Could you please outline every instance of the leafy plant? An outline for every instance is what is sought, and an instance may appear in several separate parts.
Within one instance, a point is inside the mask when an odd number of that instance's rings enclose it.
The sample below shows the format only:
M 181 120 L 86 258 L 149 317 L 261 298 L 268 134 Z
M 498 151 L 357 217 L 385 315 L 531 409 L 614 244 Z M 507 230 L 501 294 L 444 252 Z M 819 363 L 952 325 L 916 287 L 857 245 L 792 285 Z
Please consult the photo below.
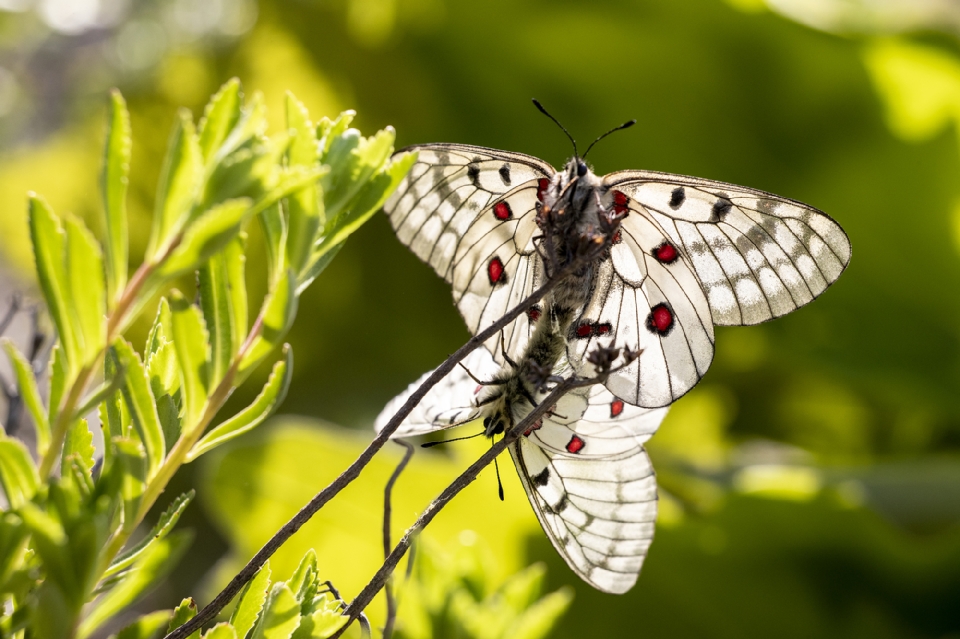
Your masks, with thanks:
M 389 128 L 367 139 L 350 126 L 352 111 L 313 126 L 305 108 L 290 94 L 286 102 L 286 132 L 268 137 L 263 100 L 258 94 L 245 101 L 238 81 L 230 80 L 212 98 L 198 124 L 183 110 L 173 131 L 159 181 L 151 235 L 142 262 L 130 275 L 125 201 L 132 141 L 129 118 L 122 96 L 112 93 L 102 179 L 104 239 L 100 243 L 78 217 L 56 215 L 40 196 L 29 195 L 29 224 L 39 285 L 58 336 L 50 357 L 46 403 L 30 362 L 7 339 L 2 344 L 14 368 L 20 394 L 36 429 L 36 459 L 20 440 L 0 435 L 0 482 L 8 504 L 0 515 L 0 633 L 7 637 L 89 637 L 169 572 L 189 541 L 189 534 L 172 530 L 193 494 L 176 497 L 150 532 L 131 546 L 132 536 L 181 466 L 261 424 L 285 396 L 293 364 L 292 350 L 281 342 L 295 319 L 299 295 L 323 271 L 351 233 L 378 209 L 411 165 L 412 155 L 392 157 L 394 134 Z M 245 271 L 246 229 L 256 218 L 267 248 L 268 291 L 250 322 Z M 257 366 L 274 358 L 269 378 L 254 403 L 232 416 L 217 418 L 225 401 Z M 145 346 L 140 352 L 124 337 L 131 324 L 160 297 Z M 147 616 L 122 635 L 130 638 L 162 625 L 169 612 Z M 196 272 L 197 303 L 172 287 L 183 276 Z M 104 439 L 103 456 L 96 457 L 90 423 L 98 420 Z M 220 627 L 211 636 L 233 636 Z M 290 583 L 306 584 L 305 573 Z M 184 621 L 187 607 L 173 614 Z

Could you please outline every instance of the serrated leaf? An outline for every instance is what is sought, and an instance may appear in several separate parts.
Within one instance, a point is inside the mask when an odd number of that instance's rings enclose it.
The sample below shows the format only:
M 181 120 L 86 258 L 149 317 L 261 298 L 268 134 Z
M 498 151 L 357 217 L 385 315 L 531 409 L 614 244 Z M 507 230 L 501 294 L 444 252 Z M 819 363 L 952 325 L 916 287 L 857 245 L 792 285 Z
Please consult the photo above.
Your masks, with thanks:
M 305 590 L 309 588 L 310 584 L 316 580 L 317 568 L 317 560 L 315 550 L 311 548 L 307 551 L 288 581 L 286 582 L 296 594 L 298 600 L 303 604 Z
M 268 282 L 272 284 L 287 270 L 286 243 L 287 232 L 286 217 L 283 213 L 281 203 L 277 202 L 257 215 L 264 236 L 268 262 Z
M 246 234 L 242 232 L 228 244 L 220 255 L 220 259 L 224 262 L 227 280 L 228 296 L 231 311 L 233 336 L 232 341 L 236 348 L 247 338 L 248 324 L 248 304 L 245 274 L 245 266 Z
M 181 373 L 182 386 L 181 391 L 185 412 L 183 420 L 185 433 L 199 424 L 209 392 L 209 343 L 207 331 L 203 318 L 199 309 L 187 301 L 178 291 L 174 291 L 170 298 L 173 338 Z
M 246 105 L 241 107 L 241 116 L 220 147 L 214 159 L 219 162 L 253 139 L 263 137 L 267 130 L 266 107 L 263 95 L 259 92 L 255 92 L 250 98 Z
M 163 340 L 161 345 L 150 357 L 147 369 L 150 381 L 150 389 L 153 396 L 157 401 L 164 396 L 172 396 L 179 390 L 181 382 L 179 364 L 174 344 L 170 341 Z
M 166 250 L 170 241 L 186 223 L 198 197 L 203 175 L 203 160 L 198 137 L 189 110 L 180 110 L 178 121 L 171 136 L 159 181 L 152 230 L 146 253 L 146 261 L 155 261 L 161 256 L 160 252 Z
M 168 634 L 174 630 L 195 617 L 198 612 L 198 608 L 193 598 L 185 598 L 174 610 L 169 622 L 167 629 Z M 188 636 L 188 639 L 197 639 L 200 634 L 199 630 Z
M 48 311 L 55 324 L 67 366 L 65 372 L 69 378 L 79 365 L 81 353 L 74 326 L 70 313 L 67 276 L 65 269 L 65 236 L 59 219 L 42 199 L 30 193 L 29 200 L 29 223 L 37 275 Z
M 126 550 L 116 558 L 104 573 L 103 578 L 107 578 L 128 568 L 136 562 L 150 546 L 166 537 L 176 524 L 184 511 L 193 499 L 195 492 L 192 490 L 179 496 L 162 514 L 150 532 L 134 546 Z
M 168 452 L 179 439 L 182 431 L 179 404 L 177 400 L 174 396 L 164 395 L 157 399 L 157 411 L 163 433 L 167 451 Z M 176 397 L 180 395 L 178 390 Z
M 267 381 L 261 392 L 251 405 L 211 430 L 190 450 L 186 457 L 188 463 L 205 453 L 253 429 L 271 415 L 276 408 L 284 399 L 292 376 L 293 362 L 293 353 L 289 345 L 284 345 L 283 358 L 275 364 Z
M 254 630 L 251 639 L 289 639 L 300 624 L 300 605 L 290 588 L 283 581 L 274 585 L 269 594 L 263 608 L 263 613 Z
M 204 213 L 187 227 L 182 240 L 170 256 L 157 271 L 159 277 L 170 278 L 196 269 L 224 247 L 228 242 L 239 234 L 242 220 L 249 211 L 252 203 L 247 197 L 227 201 L 212 208 Z
M 231 616 L 230 621 L 237 631 L 238 637 L 245 637 L 254 626 L 261 612 L 269 590 L 271 573 L 269 560 L 267 561 L 243 589 L 238 598 L 238 602 Z
M 318 124 L 317 129 L 318 146 L 321 153 L 321 161 L 325 161 L 326 156 L 334 140 L 340 136 L 348 129 L 356 114 L 354 110 L 346 110 L 338 115 L 334 121 L 323 116 Z
M 348 622 L 349 618 L 344 616 L 334 606 L 315 611 L 303 617 L 299 626 L 292 636 L 292 639 L 327 639 Z
M 105 622 L 135 601 L 153 586 L 158 585 L 161 579 L 172 569 L 190 541 L 191 536 L 185 532 L 179 532 L 171 535 L 148 548 L 135 565 L 117 585 L 94 602 L 86 617 L 80 624 L 77 634 L 78 639 L 85 639 Z
M 18 350 L 10 339 L 3 337 L 0 341 L 11 363 L 17 382 L 18 391 L 36 427 L 37 449 L 38 457 L 43 457 L 50 445 L 50 427 L 31 364 L 27 360 Z
M 240 82 L 238 78 L 230 78 L 217 92 L 211 99 L 205 108 L 203 117 L 200 122 L 199 131 L 199 137 L 201 153 L 208 170 L 218 158 L 217 153 L 230 133 L 235 127 L 241 116 L 241 107 Z
M 275 348 L 279 345 L 295 318 L 298 301 L 295 288 L 295 276 L 289 269 L 278 281 L 271 292 L 264 301 L 264 309 L 262 313 L 262 327 L 246 355 L 240 362 L 237 378 L 237 384 Z
M 86 476 L 90 478 L 90 473 L 94 465 L 95 448 L 93 444 L 93 435 L 90 430 L 86 419 L 80 419 L 74 421 L 68 429 L 62 452 L 61 473 L 65 474 L 70 472 L 70 459 L 75 459 L 83 470 Z
M 129 116 L 124 99 L 118 90 L 114 89 L 110 95 L 108 126 L 101 180 L 106 236 L 105 246 L 106 260 L 107 301 L 111 307 L 126 285 L 128 270 L 128 238 L 126 200 L 129 177 L 132 136 Z
M 66 383 L 66 379 L 68 372 L 68 364 L 64 348 L 58 343 L 51 349 L 50 360 L 48 367 L 50 373 L 48 407 L 48 422 L 51 424 L 55 423 L 58 417 L 60 405 Z
M 396 133 L 390 126 L 369 138 L 365 138 L 355 129 L 350 129 L 333 139 L 328 151 L 322 159 L 323 163 L 331 167 L 331 171 L 321 179 L 328 227 L 340 212 L 344 210 L 370 178 L 381 169 L 392 153 Z
M 316 183 L 310 183 L 290 195 L 287 201 L 288 225 L 287 248 L 286 252 L 290 266 L 298 273 L 306 266 L 312 245 L 323 223 L 322 201 Z M 289 91 L 286 97 L 286 110 L 287 130 L 295 133 L 287 152 L 287 162 L 289 166 L 314 167 L 319 163 L 316 137 L 306 109 Z
M 12 509 L 18 509 L 33 497 L 39 487 L 40 481 L 38 472 L 26 447 L 21 441 L 0 434 L 0 484 Z
M 378 173 L 358 190 L 355 198 L 344 212 L 335 220 L 323 239 L 311 254 L 311 264 L 321 259 L 330 250 L 341 243 L 373 215 L 379 209 L 409 171 L 416 159 L 415 154 L 403 154 L 394 158 L 382 171 Z
M 209 332 L 212 359 L 211 364 L 211 385 L 215 386 L 225 375 L 240 344 L 234 341 L 235 335 L 233 314 L 235 309 L 231 296 L 228 257 L 223 253 L 215 256 L 198 271 L 198 288 L 201 309 Z
M 121 393 L 133 424 L 144 446 L 147 463 L 147 479 L 151 478 L 164 459 L 166 448 L 164 436 L 157 412 L 154 398 L 150 388 L 150 380 L 138 354 L 133 349 L 129 343 L 121 338 L 114 341 L 109 356 L 115 358 L 117 368 L 123 369 L 125 373 L 121 389 Z
M 106 286 L 104 280 L 103 261 L 100 248 L 94 237 L 78 218 L 71 216 L 66 216 L 64 224 L 66 235 L 66 268 L 71 319 L 79 339 L 82 356 L 81 364 L 88 364 L 98 357 L 100 352 L 105 345 L 106 335 Z
M 157 639 L 162 631 L 168 623 L 171 617 L 171 610 L 159 610 L 142 616 L 112 637 L 115 639 Z
M 237 632 L 233 626 L 227 623 L 219 623 L 204 634 L 202 639 L 237 639 L 238 637 Z
M 138 525 L 137 516 L 145 489 L 148 462 L 141 443 L 132 439 L 122 438 L 114 438 L 113 443 L 116 450 L 116 459 L 123 471 L 122 476 L 121 494 L 123 501 L 123 528 L 126 532 L 130 532 Z
M 153 355 L 161 346 L 172 338 L 172 332 L 171 315 L 168 301 L 165 297 L 160 299 L 154 321 L 149 332 L 144 351 L 144 358 L 148 366 Z

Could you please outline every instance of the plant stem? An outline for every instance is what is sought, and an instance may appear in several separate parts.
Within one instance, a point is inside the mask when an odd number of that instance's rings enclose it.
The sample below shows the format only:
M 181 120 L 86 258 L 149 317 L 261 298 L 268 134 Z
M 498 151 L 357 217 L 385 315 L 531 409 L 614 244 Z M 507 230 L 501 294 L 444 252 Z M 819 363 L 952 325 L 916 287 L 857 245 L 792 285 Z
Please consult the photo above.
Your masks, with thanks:
M 543 285 L 486 329 L 475 335 L 438 367 L 409 398 L 389 422 L 376 436 L 358 458 L 330 484 L 318 493 L 268 540 L 264 545 L 234 577 L 220 593 L 192 619 L 167 635 L 164 639 L 184 639 L 216 616 L 240 591 L 270 557 L 318 511 L 356 478 L 430 389 L 445 376 L 467 355 L 538 302 L 562 280 L 581 266 L 578 259 L 559 271 Z
M 398 478 L 409 462 L 415 450 L 412 444 L 404 440 L 394 440 L 398 444 L 405 448 L 404 456 L 385 485 L 384 496 L 383 541 L 385 560 L 389 558 L 391 549 L 392 490 Z M 392 589 L 388 583 L 385 587 L 387 603 L 387 614 L 382 633 L 382 639 L 391 639 L 397 611 L 396 601 Z

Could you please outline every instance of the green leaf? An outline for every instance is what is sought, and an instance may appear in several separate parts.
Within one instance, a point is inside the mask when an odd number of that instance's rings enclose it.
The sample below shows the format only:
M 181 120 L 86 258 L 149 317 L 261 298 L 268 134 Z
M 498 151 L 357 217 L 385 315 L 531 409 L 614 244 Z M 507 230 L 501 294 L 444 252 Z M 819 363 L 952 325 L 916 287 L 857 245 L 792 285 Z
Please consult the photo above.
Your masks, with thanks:
M 48 422 L 52 424 L 58 419 L 60 403 L 61 402 L 68 372 L 68 363 L 66 358 L 65 349 L 57 342 L 51 350 L 50 361 L 48 366 L 50 373 L 48 408 Z
M 327 639 L 348 622 L 349 618 L 344 616 L 339 610 L 338 604 L 330 601 L 327 606 L 302 618 L 300 625 L 294 633 L 291 639 Z
M 40 484 L 40 480 L 37 470 L 25 445 L 20 441 L 0 434 L 0 481 L 11 509 L 19 509 L 34 496 Z
M 67 366 L 64 372 L 70 379 L 81 361 L 81 353 L 69 304 L 67 275 L 65 268 L 65 237 L 60 221 L 45 202 L 34 194 L 29 194 L 29 223 L 37 275 L 49 313 L 55 324 Z
M 395 157 L 385 168 L 360 188 L 354 200 L 343 214 L 337 218 L 320 243 L 312 252 L 310 261 L 311 265 L 322 258 L 330 250 L 341 243 L 373 215 L 379 209 L 409 171 L 416 159 L 416 155 L 406 153 Z
M 251 430 L 264 421 L 284 399 L 292 376 L 293 362 L 292 350 L 287 343 L 283 349 L 283 358 L 275 364 L 267 381 L 261 392 L 251 405 L 211 430 L 190 450 L 186 457 L 188 463 L 205 453 Z
M 287 582 L 291 589 L 297 594 L 297 598 L 303 607 L 304 599 L 304 594 L 311 584 L 316 581 L 317 569 L 317 561 L 315 549 L 310 548 L 304 555 L 291 577 Z
M 86 419 L 78 419 L 73 422 L 67 432 L 62 453 L 61 472 L 65 477 L 70 471 L 70 459 L 76 459 L 88 478 L 94 465 L 95 448 L 93 444 L 93 436 Z
M 325 157 L 329 151 L 334 140 L 341 136 L 349 127 L 357 113 L 352 110 L 346 110 L 338 115 L 336 119 L 332 121 L 326 117 L 322 117 L 317 127 L 317 137 L 319 140 L 318 146 L 321 152 L 321 161 L 325 161 Z
M 130 532 L 137 526 L 139 510 L 146 484 L 147 466 L 147 461 L 142 444 L 138 441 L 126 438 L 113 438 L 113 444 L 116 450 L 116 458 L 123 470 L 121 494 L 123 499 L 123 531 Z
M 295 277 L 292 271 L 288 270 L 276 284 L 271 292 L 264 301 L 264 307 L 261 312 L 262 318 L 262 327 L 246 355 L 240 362 L 237 379 L 237 384 L 276 347 L 280 344 L 287 331 L 295 318 L 298 301 L 295 288 Z
M 230 78 L 217 92 L 211 99 L 205 108 L 204 115 L 200 122 L 199 129 L 199 140 L 202 156 L 208 171 L 216 161 L 220 159 L 217 153 L 230 133 L 236 126 L 241 116 L 241 107 L 240 82 L 238 78 Z
M 161 346 L 172 338 L 172 322 L 169 304 L 167 298 L 161 298 L 157 310 L 154 321 L 149 332 L 144 351 L 144 357 L 148 365 L 152 356 Z
M 325 248 L 324 253 L 318 256 L 311 256 L 311 261 L 307 269 L 300 274 L 297 287 L 297 294 L 300 295 L 325 269 L 333 260 L 345 244 L 345 240 L 329 248 Z
M 181 626 L 196 616 L 198 612 L 198 608 L 193 598 L 185 598 L 177 607 L 174 611 L 170 619 L 167 629 L 168 634 L 177 628 Z M 200 635 L 199 630 L 189 635 L 188 639 L 197 639 Z
M 163 432 L 167 450 L 168 453 L 173 446 L 178 441 L 182 431 L 179 403 L 175 397 L 170 395 L 163 395 L 157 400 L 157 410 Z M 179 391 L 175 396 L 179 398 Z
M 170 341 L 163 340 L 161 345 L 150 357 L 147 370 L 149 376 L 151 393 L 156 401 L 165 396 L 173 396 L 180 389 L 181 383 L 179 364 L 174 343 Z
M 215 256 L 200 269 L 198 275 L 198 290 L 204 319 L 210 333 L 210 341 L 212 357 L 211 385 L 215 386 L 224 377 L 241 343 L 235 341 L 236 333 L 234 326 L 235 301 L 230 288 L 235 284 L 230 282 L 230 258 L 236 258 L 225 251 Z M 245 286 L 242 281 L 239 286 Z
M 19 393 L 36 427 L 37 447 L 37 453 L 40 458 L 46 453 L 50 443 L 50 426 L 43 405 L 32 366 L 9 339 L 4 337 L 0 340 L 0 344 L 7 354 L 16 377 Z
M 120 338 L 115 340 L 110 350 L 110 357 L 115 358 L 117 368 L 125 371 L 121 392 L 130 415 L 133 424 L 144 446 L 147 462 L 147 479 L 150 479 L 163 461 L 166 450 L 164 436 L 156 409 L 155 401 L 150 389 L 150 380 L 138 354 L 127 341 Z
M 268 258 L 268 282 L 273 283 L 277 281 L 287 269 L 286 240 L 288 230 L 286 219 L 279 201 L 263 211 L 257 216 L 260 223 L 265 240 Z
M 66 534 L 58 522 L 31 502 L 24 502 L 18 507 L 19 514 L 31 534 L 31 545 L 40 557 L 49 581 L 57 586 L 71 602 L 83 598 L 81 587 L 74 572 L 68 548 Z
M 157 277 L 170 278 L 194 270 L 219 251 L 231 240 L 239 234 L 241 223 L 246 214 L 250 212 L 251 200 L 244 198 L 225 201 L 210 209 L 189 225 L 184 234 L 182 241 L 157 271 Z
M 160 580 L 172 569 L 190 542 L 191 536 L 184 532 L 173 534 L 153 545 L 143 553 L 140 560 L 115 587 L 96 600 L 78 629 L 77 635 L 79 639 L 85 639 L 105 622 L 135 601 L 149 589 L 159 584 Z
M 230 621 L 237 631 L 238 637 L 245 637 L 254 626 L 262 610 L 271 583 L 270 579 L 271 573 L 269 560 L 267 561 L 243 589 L 238 598 L 238 602 L 231 616 Z
M 0 517 L 0 592 L 10 592 L 6 587 L 9 579 L 14 570 L 22 561 L 22 557 L 27 531 L 20 517 L 10 512 L 1 512 Z
M 141 616 L 138 620 L 127 626 L 114 636 L 114 639 L 157 639 L 162 631 L 168 623 L 171 617 L 171 611 L 167 610 L 160 610 Z
M 287 248 L 286 253 L 290 266 L 298 273 L 306 266 L 313 243 L 323 223 L 322 203 L 316 183 L 310 183 L 290 195 L 287 201 L 288 225 Z M 307 109 L 288 91 L 286 98 L 286 110 L 287 130 L 295 133 L 287 152 L 287 166 L 315 167 L 319 162 L 317 144 L 313 127 L 308 118 Z
M 82 350 L 82 365 L 95 361 L 105 344 L 106 336 L 106 291 L 101 250 L 94 237 L 78 218 L 68 215 L 65 220 L 66 240 L 66 271 L 68 279 L 68 297 L 72 323 L 77 331 Z
M 204 639 L 237 639 L 238 635 L 236 629 L 231 625 L 227 623 L 219 623 L 208 631 L 203 635 Z
M 263 613 L 254 630 L 251 639 L 289 639 L 300 624 L 300 605 L 290 588 L 285 583 L 281 582 L 274 585 L 263 608 Z
M 263 96 L 260 92 L 255 92 L 245 106 L 241 107 L 240 117 L 220 146 L 214 158 L 217 163 L 225 162 L 226 158 L 254 139 L 260 138 L 265 135 L 267 129 L 266 108 Z
M 182 383 L 181 391 L 185 408 L 185 414 L 183 420 L 185 433 L 195 427 L 200 421 L 208 395 L 209 383 L 209 343 L 206 326 L 199 309 L 190 303 L 177 291 L 173 291 L 171 295 L 172 330 L 175 348 L 180 366 Z
M 47 580 L 41 584 L 35 595 L 36 603 L 29 609 L 30 621 L 29 626 L 34 636 L 46 639 L 73 639 L 73 630 L 79 611 L 78 607 L 70 604 L 62 592 L 53 581 Z
M 347 205 L 372 176 L 381 169 L 392 153 L 396 133 L 390 126 L 369 138 L 365 138 L 355 129 L 348 129 L 332 140 L 328 151 L 321 160 L 332 168 L 321 180 L 328 225 Z
M 139 559 L 150 546 L 166 537 L 176 524 L 196 493 L 192 490 L 179 496 L 163 513 L 148 535 L 147 535 L 136 544 L 117 557 L 104 573 L 103 578 L 107 578 L 128 568 Z
M 107 299 L 111 309 L 119 293 L 126 286 L 128 270 L 128 237 L 126 199 L 129 177 L 131 150 L 131 128 L 129 116 L 124 99 L 118 90 L 114 89 L 110 95 L 110 105 L 108 119 L 108 127 L 101 178 L 101 187 L 105 220 L 106 238 L 106 262 Z
M 169 248 L 169 243 L 180 231 L 187 222 L 198 197 L 203 175 L 203 160 L 198 137 L 189 110 L 180 110 L 178 122 L 171 136 L 159 181 L 152 230 L 146 253 L 146 261 L 152 262 L 162 258 L 161 253 Z
M 503 635 L 512 639 L 544 639 L 554 627 L 559 619 L 567 610 L 573 599 L 573 590 L 567 587 L 547 595 L 529 607 L 511 624 L 507 628 Z
M 248 329 L 248 305 L 245 275 L 245 263 L 246 235 L 242 233 L 228 244 L 219 257 L 225 264 L 227 286 L 231 311 L 233 336 L 231 338 L 236 350 L 246 338 Z

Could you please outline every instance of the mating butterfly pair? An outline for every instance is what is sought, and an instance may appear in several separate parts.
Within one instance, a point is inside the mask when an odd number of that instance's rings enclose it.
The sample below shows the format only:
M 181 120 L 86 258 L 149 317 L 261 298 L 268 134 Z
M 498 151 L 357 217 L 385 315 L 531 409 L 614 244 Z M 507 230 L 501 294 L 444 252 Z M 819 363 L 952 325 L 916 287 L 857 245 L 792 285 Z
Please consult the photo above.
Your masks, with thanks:
M 564 356 L 557 369 L 583 371 L 587 354 L 597 346 L 628 346 L 642 352 L 636 361 L 610 375 L 605 384 L 570 394 L 537 425 L 510 448 L 532 505 L 551 541 L 573 570 L 598 589 L 619 594 L 634 584 L 652 536 L 656 512 L 656 484 L 643 444 L 656 429 L 670 404 L 697 384 L 713 358 L 714 326 L 755 324 L 784 314 L 814 299 L 840 275 L 850 260 L 850 242 L 836 221 L 810 206 L 765 192 L 703 179 L 648 171 L 622 171 L 598 178 L 575 156 L 560 173 L 541 160 L 525 155 L 463 145 L 438 144 L 410 147 L 420 156 L 385 208 L 400 239 L 452 285 L 455 302 L 474 334 L 491 324 L 544 283 L 537 215 L 544 203 L 576 189 L 574 212 L 589 226 L 598 211 L 611 211 L 621 218 L 608 253 L 593 264 L 589 292 L 563 337 Z M 394 435 L 402 437 L 462 424 L 487 414 L 476 400 L 476 383 L 461 370 L 455 370 L 425 398 Z M 506 362 L 503 352 L 521 358 L 544 312 L 533 307 L 464 363 L 478 377 L 494 375 Z M 386 407 L 377 424 L 384 425 L 409 391 Z M 509 398 L 517 419 L 531 409 L 521 398 Z

